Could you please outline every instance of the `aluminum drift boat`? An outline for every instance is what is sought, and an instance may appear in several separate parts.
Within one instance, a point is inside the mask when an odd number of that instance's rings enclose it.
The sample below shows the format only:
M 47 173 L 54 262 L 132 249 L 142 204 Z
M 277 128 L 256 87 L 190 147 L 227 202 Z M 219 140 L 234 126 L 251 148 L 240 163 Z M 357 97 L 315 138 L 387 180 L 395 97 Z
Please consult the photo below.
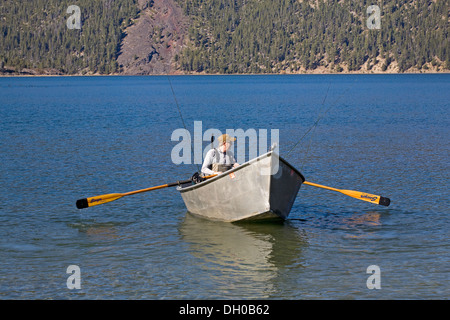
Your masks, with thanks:
M 301 185 L 305 180 L 304 176 L 285 160 L 272 150 L 267 153 L 262 155 L 239 166 L 214 177 L 194 185 L 188 184 L 177 187 L 189 212 L 210 219 L 231 222 L 247 220 L 278 219 L 287 219 Z

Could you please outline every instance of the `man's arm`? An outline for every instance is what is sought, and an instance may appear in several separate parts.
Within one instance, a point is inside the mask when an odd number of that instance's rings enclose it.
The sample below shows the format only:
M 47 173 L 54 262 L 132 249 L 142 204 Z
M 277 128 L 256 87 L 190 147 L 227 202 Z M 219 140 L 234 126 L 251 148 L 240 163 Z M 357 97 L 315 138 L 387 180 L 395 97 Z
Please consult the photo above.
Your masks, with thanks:
M 208 152 L 204 160 L 202 167 L 201 172 L 206 175 L 211 175 L 216 173 L 213 170 L 209 169 L 209 166 L 212 166 L 214 150 L 213 149 L 209 151 Z

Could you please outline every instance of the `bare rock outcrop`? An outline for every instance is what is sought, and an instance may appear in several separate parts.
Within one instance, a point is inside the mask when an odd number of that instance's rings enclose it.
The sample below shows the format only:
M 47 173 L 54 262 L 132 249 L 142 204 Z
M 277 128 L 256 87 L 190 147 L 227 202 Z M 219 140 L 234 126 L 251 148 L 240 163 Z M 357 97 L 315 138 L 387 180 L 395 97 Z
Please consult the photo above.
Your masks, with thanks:
M 130 27 L 125 30 L 125 36 L 121 44 L 121 49 L 117 60 L 122 74 L 131 75 L 170 74 L 175 72 L 175 56 L 181 51 L 188 26 L 188 18 L 184 16 L 181 8 L 176 4 L 174 0 L 139 0 L 139 4 L 141 11 L 139 16 Z

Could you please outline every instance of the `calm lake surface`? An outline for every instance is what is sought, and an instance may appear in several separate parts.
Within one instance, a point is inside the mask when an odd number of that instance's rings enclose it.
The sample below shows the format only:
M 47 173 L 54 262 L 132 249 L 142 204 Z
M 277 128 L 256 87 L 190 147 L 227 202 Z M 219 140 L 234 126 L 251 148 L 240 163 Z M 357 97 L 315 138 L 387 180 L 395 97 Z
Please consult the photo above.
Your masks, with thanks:
M 187 129 L 192 133 L 195 121 L 202 121 L 203 132 L 209 129 L 279 129 L 280 154 L 302 172 L 308 181 L 343 189 L 351 189 L 381 195 L 392 199 L 389 207 L 378 206 L 337 193 L 304 185 L 300 190 L 288 220 L 283 223 L 235 224 L 208 221 L 189 215 L 179 194 L 174 187 L 126 197 L 117 201 L 82 210 L 75 208 L 76 199 L 103 194 L 136 190 L 189 178 L 198 168 L 193 164 L 174 165 L 171 158 L 172 149 L 180 142 L 171 140 L 172 131 L 184 127 L 167 77 L 74 77 L 0 78 L 0 183 L 0 299 L 448 299 L 450 295 L 449 275 L 450 269 L 449 216 L 450 79 L 448 75 L 315 75 L 293 76 L 174 76 L 170 78 Z M 69 265 L 78 265 L 81 273 L 81 289 L 67 289 Z M 381 289 L 369 289 L 367 268 L 373 264 L 379 267 Z M 287 155 L 289 151 L 319 119 L 318 125 Z

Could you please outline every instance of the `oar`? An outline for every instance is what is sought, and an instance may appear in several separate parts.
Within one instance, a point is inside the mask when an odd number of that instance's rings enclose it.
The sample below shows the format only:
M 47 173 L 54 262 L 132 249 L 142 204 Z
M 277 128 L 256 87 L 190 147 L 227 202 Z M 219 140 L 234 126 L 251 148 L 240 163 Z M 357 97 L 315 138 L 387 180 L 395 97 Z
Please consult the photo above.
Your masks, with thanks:
M 345 190 L 329 187 L 314 183 L 306 181 L 302 182 L 307 185 L 313 186 L 329 190 L 336 191 L 351 197 L 361 200 L 385 206 L 389 206 L 390 202 L 390 199 L 385 197 L 380 196 L 361 192 L 352 190 Z
M 150 191 L 164 188 L 176 186 L 187 183 L 192 182 L 192 179 L 188 179 L 190 180 L 179 181 L 172 183 L 162 185 L 148 188 L 124 193 L 114 193 L 96 196 L 93 197 L 80 199 L 76 201 L 76 205 L 78 209 L 82 209 L 114 201 L 123 197 L 136 194 Z M 206 176 L 202 178 L 207 179 L 216 176 L 216 174 L 212 175 Z

